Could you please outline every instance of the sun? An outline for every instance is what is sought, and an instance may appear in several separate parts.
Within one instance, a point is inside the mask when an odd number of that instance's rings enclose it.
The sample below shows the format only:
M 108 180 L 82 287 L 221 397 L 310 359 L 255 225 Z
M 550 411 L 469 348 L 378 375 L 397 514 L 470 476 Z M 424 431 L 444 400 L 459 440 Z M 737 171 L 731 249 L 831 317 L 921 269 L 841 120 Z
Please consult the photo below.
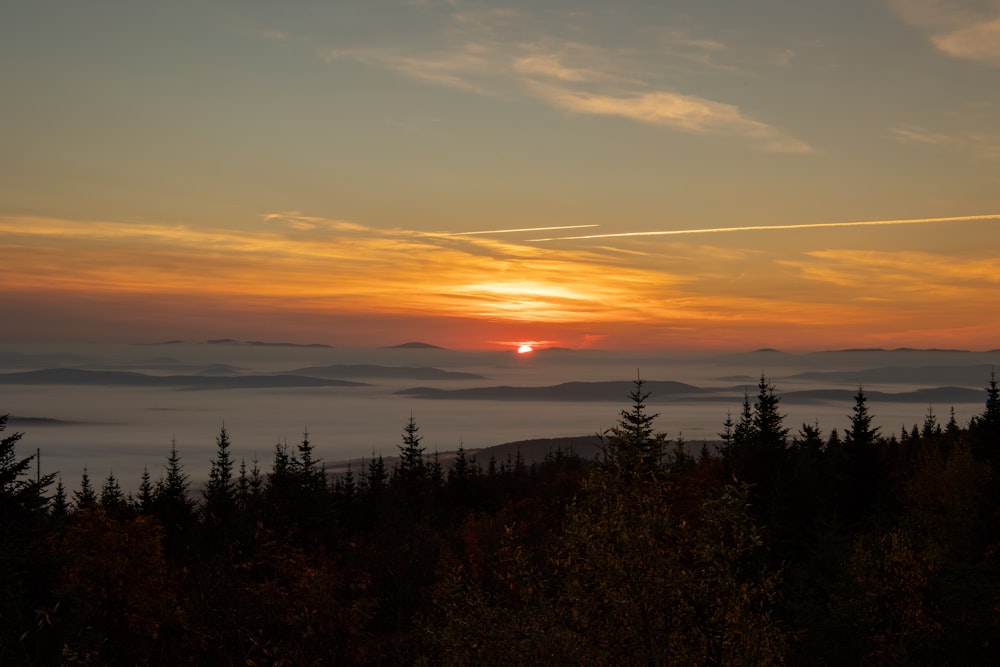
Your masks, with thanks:
M 526 354 L 533 352 L 533 347 L 528 344 L 521 344 L 517 349 L 517 353 L 521 355 Z

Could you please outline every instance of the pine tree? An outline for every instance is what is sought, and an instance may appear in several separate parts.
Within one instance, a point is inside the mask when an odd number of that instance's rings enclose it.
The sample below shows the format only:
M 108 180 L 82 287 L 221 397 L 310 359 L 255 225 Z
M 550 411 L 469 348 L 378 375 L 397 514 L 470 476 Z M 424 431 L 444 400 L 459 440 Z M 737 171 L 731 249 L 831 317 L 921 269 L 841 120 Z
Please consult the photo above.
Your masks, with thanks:
M 444 478 L 443 468 L 440 462 L 438 451 L 436 449 L 432 455 L 431 462 L 428 467 L 428 478 L 433 488 L 436 489 L 441 488 L 444 484 Z
M 757 446 L 763 450 L 771 452 L 783 452 L 786 446 L 788 429 L 783 426 L 784 415 L 780 414 L 779 409 L 780 398 L 775 394 L 773 385 L 762 374 L 758 387 L 758 395 L 754 407 L 753 427 Z
M 651 394 L 643 390 L 644 380 L 638 376 L 628 397 L 632 402 L 631 408 L 621 410 L 617 425 L 608 432 L 605 462 L 625 474 L 636 475 L 658 471 L 662 465 L 666 447 L 666 439 L 663 433 L 654 433 L 653 424 L 658 414 L 649 414 L 646 410 L 646 402 Z
M 248 471 L 245 458 L 241 458 L 236 486 L 237 492 L 237 499 L 238 509 L 242 512 L 247 510 L 250 505 L 250 489 Z
M 205 502 L 204 507 L 205 513 L 217 521 L 224 522 L 231 517 L 235 509 L 235 484 L 233 478 L 233 463 L 230 452 L 230 442 L 228 433 L 223 423 L 216 440 L 217 448 L 216 457 L 211 463 L 209 479 L 203 494 Z
M 184 472 L 181 460 L 176 444 L 176 440 L 172 438 L 170 453 L 167 460 L 166 475 L 156 490 L 155 496 L 156 504 L 161 514 L 169 521 L 177 521 L 186 519 L 194 507 L 189 495 L 189 476 Z
M 309 437 L 308 430 L 304 430 L 302 440 L 297 446 L 298 454 L 296 466 L 296 470 L 302 490 L 315 499 L 316 496 L 326 489 L 326 476 L 322 466 L 322 462 L 313 457 L 314 449 Z
M 18 460 L 16 453 L 16 445 L 24 435 L 20 432 L 14 432 L 0 439 L 0 521 L 5 523 L 36 516 L 44 511 L 47 504 L 43 490 L 54 481 L 55 474 L 50 474 L 33 480 L 26 477 L 32 463 L 35 459 L 35 454 Z M 5 430 L 9 415 L 0 415 L 0 434 Z
M 874 447 L 879 435 L 880 427 L 872 427 L 873 417 L 869 412 L 866 403 L 867 399 L 860 385 L 855 396 L 855 404 L 851 418 L 850 428 L 845 431 L 844 440 L 845 447 L 852 449 L 862 449 Z
M 941 428 L 937 421 L 932 405 L 929 405 L 921 431 L 921 438 L 928 439 L 941 434 Z
M 81 510 L 91 508 L 95 506 L 98 499 L 90 480 L 87 468 L 84 467 L 81 479 L 80 490 L 73 493 L 74 503 L 77 510 Z
M 1000 468 L 1000 387 L 998 383 L 995 368 L 991 373 L 989 385 L 986 389 L 987 393 L 984 412 L 980 415 L 973 418 L 969 429 L 974 437 L 979 455 L 986 457 L 993 463 L 995 469 Z
M 402 444 L 398 446 L 400 453 L 399 462 L 394 475 L 395 481 L 410 483 L 424 479 L 427 471 L 423 457 L 425 449 L 419 445 L 423 437 L 418 434 L 419 429 L 411 413 L 409 420 L 404 428 L 402 436 Z
M 872 426 L 873 416 L 869 413 L 863 388 L 860 386 L 856 395 L 849 428 L 845 432 L 843 446 L 834 453 L 837 473 L 837 483 L 840 488 L 838 496 L 841 512 L 848 521 L 856 521 L 871 511 L 878 498 L 883 476 L 878 455 L 879 434 L 880 428 Z
M 68 515 L 69 509 L 66 491 L 61 478 L 59 477 L 54 496 L 53 497 L 50 509 L 50 513 L 53 518 L 62 519 Z
M 366 489 L 371 495 L 379 495 L 385 487 L 388 480 L 388 476 L 384 460 L 380 453 L 376 458 L 373 451 L 373 457 L 368 465 L 366 474 L 363 481 Z
M 100 495 L 100 504 L 104 509 L 110 513 L 116 513 L 122 511 L 126 506 L 124 494 L 112 470 L 103 483 Z
M 452 485 L 463 485 L 472 477 L 470 462 L 463 444 L 460 440 L 459 446 L 456 452 L 456 457 L 448 471 L 448 483 Z
M 154 503 L 154 492 L 148 467 L 144 466 L 139 488 L 139 493 L 137 501 L 139 510 L 145 513 L 151 511 Z

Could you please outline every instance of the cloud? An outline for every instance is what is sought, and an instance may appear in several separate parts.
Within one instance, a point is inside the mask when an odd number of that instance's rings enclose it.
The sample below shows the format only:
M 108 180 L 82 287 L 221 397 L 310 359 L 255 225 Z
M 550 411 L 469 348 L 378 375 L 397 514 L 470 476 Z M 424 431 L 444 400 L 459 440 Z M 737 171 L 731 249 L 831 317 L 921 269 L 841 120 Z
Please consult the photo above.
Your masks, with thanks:
M 945 34 L 935 35 L 932 39 L 935 46 L 943 52 L 953 57 L 976 61 L 1000 67 L 1000 17 L 990 20 L 985 20 Z
M 640 122 L 671 127 L 688 133 L 707 134 L 740 135 L 756 141 L 768 152 L 809 153 L 813 150 L 808 144 L 783 135 L 767 124 L 745 117 L 737 106 L 717 102 L 700 97 L 663 91 L 617 96 L 577 91 L 566 88 L 535 86 L 535 90 L 552 104 L 576 113 L 619 117 Z
M 811 153 L 812 147 L 758 119 L 751 118 L 736 105 L 677 90 L 658 81 L 662 76 L 664 47 L 646 52 L 634 45 L 610 49 L 578 39 L 564 39 L 531 24 L 519 12 L 507 12 L 462 10 L 454 13 L 431 48 L 418 44 L 397 43 L 383 47 L 368 45 L 363 47 L 328 49 L 319 54 L 325 61 L 351 60 L 395 72 L 426 83 L 465 90 L 480 95 L 503 97 L 528 95 L 548 105 L 580 114 L 614 117 L 688 133 L 707 135 L 741 136 L 763 151 L 786 153 Z M 705 69 L 730 69 L 712 62 L 712 56 L 727 49 L 723 43 L 709 38 L 693 38 L 675 31 L 667 34 L 666 56 L 680 61 L 695 62 Z M 657 65 L 653 69 L 649 63 L 655 54 Z
M 905 23 L 928 31 L 930 41 L 936 49 L 950 57 L 977 62 L 1000 68 L 1000 3 L 995 0 L 972 2 L 956 2 L 949 0 L 890 0 L 890 5 Z
M 989 160 L 1000 159 L 1000 136 L 976 133 L 950 134 L 930 131 L 912 124 L 891 129 L 891 133 L 898 141 L 914 144 L 928 146 L 942 150 L 962 152 L 980 159 Z

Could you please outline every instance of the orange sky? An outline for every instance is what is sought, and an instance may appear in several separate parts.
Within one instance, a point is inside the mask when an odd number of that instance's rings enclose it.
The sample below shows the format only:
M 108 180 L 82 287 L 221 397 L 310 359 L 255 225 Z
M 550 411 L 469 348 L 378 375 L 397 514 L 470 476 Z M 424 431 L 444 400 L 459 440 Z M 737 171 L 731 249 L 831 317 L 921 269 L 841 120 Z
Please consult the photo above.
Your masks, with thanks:
M 998 317 L 988 306 L 1000 285 L 1000 257 L 977 241 L 1000 224 L 1000 217 L 852 227 L 851 239 L 838 239 L 842 228 L 782 229 L 539 241 L 539 234 L 594 235 L 601 229 L 520 230 L 471 235 L 368 228 L 360 224 L 291 213 L 264 214 L 250 230 L 22 217 L 0 217 L 6 341 L 86 340 L 148 341 L 226 337 L 356 346 L 391 345 L 416 339 L 458 349 L 506 346 L 522 341 L 569 347 L 704 349 L 743 349 L 766 346 L 788 349 L 876 346 L 995 348 Z M 931 227 L 948 227 L 958 248 L 939 247 L 938 233 L 921 238 Z
M 569 347 L 702 349 L 892 347 L 999 348 L 1000 313 L 1000 0 L 875 0 L 871 2 L 592 2 L 433 0 L 140 3 L 106 0 L 98 3 L 13 3 L 0 23 L 0 155 L 0 341 L 152 341 L 227 338 L 369 346 L 418 340 L 459 349 L 508 346 L 522 340 Z

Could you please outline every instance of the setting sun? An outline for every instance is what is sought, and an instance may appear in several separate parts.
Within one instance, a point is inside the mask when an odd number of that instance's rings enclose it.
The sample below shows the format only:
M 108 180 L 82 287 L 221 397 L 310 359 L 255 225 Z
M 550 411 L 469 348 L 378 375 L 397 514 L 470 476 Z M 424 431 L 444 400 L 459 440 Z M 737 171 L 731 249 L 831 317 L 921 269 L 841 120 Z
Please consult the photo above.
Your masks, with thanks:
M 517 349 L 517 354 L 525 354 L 533 352 L 532 346 L 527 344 L 521 344 Z

